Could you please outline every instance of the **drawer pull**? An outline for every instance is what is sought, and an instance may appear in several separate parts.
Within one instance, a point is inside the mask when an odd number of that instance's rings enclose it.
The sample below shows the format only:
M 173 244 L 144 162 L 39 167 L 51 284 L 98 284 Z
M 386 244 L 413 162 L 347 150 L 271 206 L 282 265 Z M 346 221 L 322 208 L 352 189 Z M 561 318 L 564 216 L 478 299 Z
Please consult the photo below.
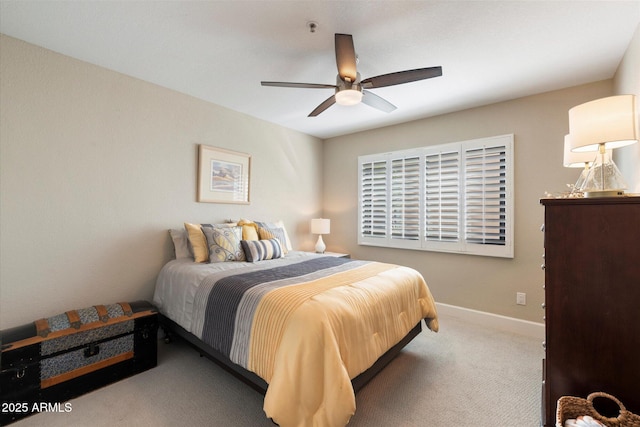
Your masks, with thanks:
M 92 357 L 100 353 L 100 349 L 99 345 L 91 344 L 90 344 L 88 348 L 85 349 L 84 353 L 84 357 L 87 358 Z
M 27 369 L 23 368 L 17 371 L 16 372 L 16 379 L 20 379 L 24 377 Z
M 542 270 L 545 270 L 545 264 L 542 264 L 541 267 Z

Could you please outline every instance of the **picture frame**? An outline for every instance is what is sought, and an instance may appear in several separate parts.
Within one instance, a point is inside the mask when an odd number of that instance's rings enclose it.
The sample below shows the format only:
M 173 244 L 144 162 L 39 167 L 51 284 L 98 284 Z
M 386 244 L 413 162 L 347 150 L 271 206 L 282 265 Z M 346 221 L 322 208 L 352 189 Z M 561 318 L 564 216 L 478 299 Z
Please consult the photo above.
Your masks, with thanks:
M 249 204 L 251 156 L 248 154 L 200 144 L 198 154 L 198 179 L 197 202 L 218 203 Z

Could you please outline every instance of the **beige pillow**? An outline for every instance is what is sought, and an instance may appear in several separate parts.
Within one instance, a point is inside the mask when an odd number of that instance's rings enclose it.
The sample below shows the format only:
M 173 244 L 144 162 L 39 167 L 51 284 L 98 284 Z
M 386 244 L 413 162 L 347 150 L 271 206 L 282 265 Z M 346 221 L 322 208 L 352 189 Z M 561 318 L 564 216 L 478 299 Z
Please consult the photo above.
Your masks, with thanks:
M 195 262 L 201 263 L 205 262 L 209 262 L 209 253 L 207 241 L 205 236 L 200 225 L 196 224 L 184 223 L 185 229 L 187 230 L 189 242 L 190 242 L 193 250 L 194 258 Z
M 193 254 L 191 252 L 189 248 L 188 241 L 188 232 L 184 229 L 170 229 L 169 231 L 172 241 L 174 245 L 175 257 L 177 259 L 189 258 L 193 258 Z

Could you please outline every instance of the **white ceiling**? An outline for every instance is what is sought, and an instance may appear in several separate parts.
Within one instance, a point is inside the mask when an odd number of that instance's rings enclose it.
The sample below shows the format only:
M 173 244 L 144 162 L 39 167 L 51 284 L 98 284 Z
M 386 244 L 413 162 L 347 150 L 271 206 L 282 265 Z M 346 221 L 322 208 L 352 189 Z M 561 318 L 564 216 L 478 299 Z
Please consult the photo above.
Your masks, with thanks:
M 0 0 L 0 32 L 33 44 L 321 138 L 326 138 L 609 78 L 613 76 L 640 22 L 640 1 L 330 1 L 62 1 Z M 302 89 L 261 87 L 260 80 L 335 84 L 334 33 L 352 33 L 362 78 L 413 68 L 442 66 L 444 76 L 428 80 L 371 90 L 399 107 L 389 115 L 362 104 L 351 107 L 335 105 L 316 118 L 306 117 L 316 106 L 332 94 L 331 89 Z M 315 34 L 307 30 L 308 21 L 319 23 Z

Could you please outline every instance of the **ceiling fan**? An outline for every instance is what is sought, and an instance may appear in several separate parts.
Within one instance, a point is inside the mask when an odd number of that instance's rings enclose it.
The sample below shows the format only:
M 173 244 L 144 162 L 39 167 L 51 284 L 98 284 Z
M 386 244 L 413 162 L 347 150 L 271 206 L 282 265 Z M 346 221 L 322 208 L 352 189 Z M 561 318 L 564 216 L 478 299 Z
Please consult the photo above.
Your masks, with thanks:
M 335 49 L 338 72 L 335 85 L 325 84 L 261 81 L 262 86 L 321 89 L 334 89 L 335 93 L 313 110 L 308 116 L 313 117 L 317 116 L 335 103 L 342 105 L 354 105 L 361 102 L 374 108 L 388 113 L 396 109 L 396 106 L 367 89 L 372 89 L 418 81 L 443 75 L 441 66 L 401 71 L 367 78 L 363 80 L 356 68 L 357 62 L 352 35 L 344 34 L 335 34 Z

